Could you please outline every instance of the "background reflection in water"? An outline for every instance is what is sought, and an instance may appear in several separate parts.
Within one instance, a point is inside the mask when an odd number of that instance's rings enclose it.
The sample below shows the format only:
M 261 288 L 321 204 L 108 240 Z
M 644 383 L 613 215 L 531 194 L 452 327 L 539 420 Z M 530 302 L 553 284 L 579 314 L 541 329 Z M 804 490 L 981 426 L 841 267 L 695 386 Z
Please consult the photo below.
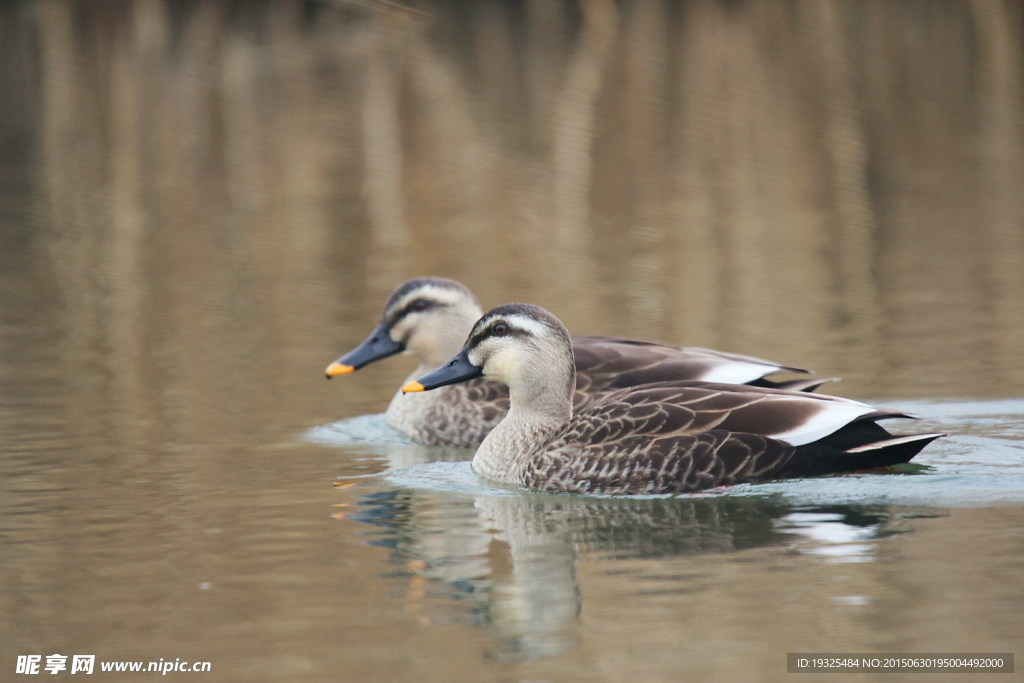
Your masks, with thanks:
M 241 11 L 230 4 L 25 3 L 6 9 L 8 32 L 30 32 L 36 41 L 9 41 L 6 75 L 19 97 L 5 98 L 8 192 L 24 191 L 5 245 L 40 261 L 37 277 L 32 314 L 61 316 L 66 356 L 115 349 L 139 369 L 156 355 L 176 377 L 204 358 L 197 344 L 227 345 L 245 332 L 241 358 L 288 347 L 309 355 L 275 358 L 291 378 L 321 363 L 324 342 L 353 343 L 395 283 L 412 274 L 437 273 L 463 278 L 489 305 L 515 297 L 548 305 L 576 331 L 627 334 L 758 353 L 844 376 L 848 392 L 879 397 L 915 395 L 1013 395 L 1024 379 L 1024 219 L 1022 172 L 1019 8 L 1011 3 L 746 3 L 595 3 L 357 4 L 270 3 Z M 126 377 L 123 389 L 138 394 L 145 379 Z

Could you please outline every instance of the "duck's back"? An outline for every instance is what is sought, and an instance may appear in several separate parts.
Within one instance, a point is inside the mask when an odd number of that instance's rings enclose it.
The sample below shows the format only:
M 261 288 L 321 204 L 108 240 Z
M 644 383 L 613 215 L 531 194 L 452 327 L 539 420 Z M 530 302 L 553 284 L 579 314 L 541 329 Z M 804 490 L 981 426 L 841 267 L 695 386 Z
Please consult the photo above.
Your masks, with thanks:
M 678 493 L 740 483 L 879 467 L 908 461 L 936 435 L 895 438 L 874 420 L 902 415 L 839 399 L 794 395 L 789 392 L 693 382 L 662 382 L 605 393 L 561 428 L 532 444 L 529 456 L 519 460 L 520 470 L 510 474 L 518 484 L 542 490 L 582 493 L 623 494 Z M 869 445 L 891 443 L 876 449 Z M 864 452 L 847 452 L 862 447 Z
M 694 380 L 738 384 L 758 383 L 764 386 L 787 386 L 764 379 L 768 375 L 780 372 L 806 374 L 808 370 L 784 365 L 758 358 L 697 347 L 682 347 L 654 342 L 596 336 L 573 337 L 573 349 L 577 372 L 577 392 L 590 398 L 604 391 L 662 381 Z

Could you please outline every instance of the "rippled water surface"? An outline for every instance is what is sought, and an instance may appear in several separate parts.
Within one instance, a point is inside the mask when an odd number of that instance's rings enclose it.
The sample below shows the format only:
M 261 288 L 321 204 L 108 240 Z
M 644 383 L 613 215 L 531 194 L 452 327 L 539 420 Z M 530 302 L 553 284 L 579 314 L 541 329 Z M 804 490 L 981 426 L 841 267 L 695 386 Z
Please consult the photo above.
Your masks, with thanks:
M 18 656 L 95 654 L 98 680 L 146 679 L 99 671 L 100 661 L 211 662 L 211 674 L 171 673 L 168 680 L 784 680 L 787 652 L 1012 653 L 1024 642 L 1024 55 L 1020 3 L 951 1 L 623 2 L 71 2 L 0 3 L 0 680 L 17 679 Z M 539 302 L 579 334 L 614 334 L 750 353 L 839 378 L 827 391 L 913 413 L 896 431 L 948 432 L 899 471 L 744 485 L 684 496 L 621 498 L 547 495 L 495 486 L 473 475 L 470 451 L 420 447 L 388 428 L 381 413 L 412 367 L 400 356 L 326 383 L 322 368 L 365 338 L 393 286 L 416 274 L 461 279 L 489 306 L 511 300 Z

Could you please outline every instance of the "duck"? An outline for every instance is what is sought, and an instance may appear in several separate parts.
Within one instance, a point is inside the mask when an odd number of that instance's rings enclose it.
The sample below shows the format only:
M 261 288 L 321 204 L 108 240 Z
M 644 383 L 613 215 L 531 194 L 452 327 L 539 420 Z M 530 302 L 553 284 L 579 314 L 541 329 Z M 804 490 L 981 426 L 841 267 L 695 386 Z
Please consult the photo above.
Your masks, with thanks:
M 510 407 L 502 421 L 485 437 L 472 458 L 472 468 L 480 476 L 499 484 L 555 493 L 624 495 L 685 493 L 741 483 L 814 476 L 885 467 L 909 461 L 941 433 L 894 435 L 879 424 L 882 419 L 912 416 L 844 398 L 779 389 L 688 380 L 662 381 L 603 391 L 580 410 L 573 407 L 577 373 L 570 333 L 555 315 L 535 305 L 514 303 L 495 307 L 478 319 L 461 350 L 447 363 L 403 387 L 403 393 L 416 394 L 485 377 L 508 386 Z
M 668 379 L 686 379 L 735 383 L 811 391 L 830 379 L 769 380 L 768 376 L 778 373 L 808 374 L 808 370 L 753 357 L 702 348 L 680 346 L 604 336 L 581 336 L 572 339 L 577 381 L 573 399 L 579 409 L 603 390 Z M 356 371 L 372 363 L 400 353 L 412 355 L 419 364 L 402 385 L 444 363 L 459 350 L 483 310 L 474 294 L 459 281 L 438 277 L 417 277 L 400 284 L 387 298 L 379 324 L 361 344 L 325 367 L 327 379 Z M 508 412 L 508 390 L 500 383 L 479 379 L 414 397 L 403 396 L 399 387 L 384 413 L 389 425 L 411 439 L 424 445 L 475 449 Z

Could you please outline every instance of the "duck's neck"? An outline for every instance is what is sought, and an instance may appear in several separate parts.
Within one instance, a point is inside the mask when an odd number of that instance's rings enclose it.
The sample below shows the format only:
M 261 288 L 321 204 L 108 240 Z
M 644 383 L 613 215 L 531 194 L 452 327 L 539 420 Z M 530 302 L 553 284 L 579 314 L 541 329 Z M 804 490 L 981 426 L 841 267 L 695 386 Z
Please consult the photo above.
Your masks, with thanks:
M 415 392 L 404 395 L 400 388 L 392 398 L 386 411 L 387 422 L 396 429 L 410 436 L 419 437 L 425 421 L 429 419 L 429 414 L 434 407 L 444 402 L 444 395 L 452 388 L 445 386 L 429 392 Z M 422 362 L 417 369 L 410 374 L 402 384 L 402 386 L 423 376 L 438 366 Z
M 498 482 L 516 485 L 524 483 L 522 477 L 526 464 L 538 451 L 543 449 L 553 434 L 564 427 L 572 418 L 572 394 L 575 384 L 575 370 L 571 364 L 565 377 L 547 377 L 540 381 L 510 385 L 510 408 L 506 416 L 484 439 L 473 458 L 472 466 L 479 475 Z

